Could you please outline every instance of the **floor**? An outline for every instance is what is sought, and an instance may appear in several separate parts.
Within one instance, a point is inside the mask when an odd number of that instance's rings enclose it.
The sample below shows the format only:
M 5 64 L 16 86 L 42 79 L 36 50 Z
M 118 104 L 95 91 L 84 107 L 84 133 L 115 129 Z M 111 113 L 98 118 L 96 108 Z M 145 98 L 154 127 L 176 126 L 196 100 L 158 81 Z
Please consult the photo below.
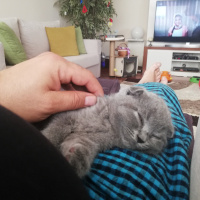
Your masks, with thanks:
M 112 79 L 118 79 L 120 83 L 124 81 L 137 82 L 141 79 L 142 75 L 142 73 L 137 73 L 137 75 L 132 77 L 121 77 L 109 76 L 109 68 L 108 66 L 106 67 L 102 67 L 101 70 L 101 77 L 99 78 Z

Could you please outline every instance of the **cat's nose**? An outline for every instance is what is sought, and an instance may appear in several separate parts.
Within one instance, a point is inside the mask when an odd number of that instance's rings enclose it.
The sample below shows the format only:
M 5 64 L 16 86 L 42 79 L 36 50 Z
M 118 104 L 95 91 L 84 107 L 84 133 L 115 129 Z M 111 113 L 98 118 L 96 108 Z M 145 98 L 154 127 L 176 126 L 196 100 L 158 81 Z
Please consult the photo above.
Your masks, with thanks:
M 145 132 L 141 132 L 141 133 L 137 135 L 137 137 L 138 141 L 136 142 L 141 143 L 145 143 L 147 140 L 148 135 L 147 137 L 148 134 Z
M 138 135 L 137 138 L 137 142 L 139 143 L 143 143 L 145 142 L 141 139 L 143 138 L 140 138 Z
M 127 91 L 126 95 L 130 95 L 130 91 Z

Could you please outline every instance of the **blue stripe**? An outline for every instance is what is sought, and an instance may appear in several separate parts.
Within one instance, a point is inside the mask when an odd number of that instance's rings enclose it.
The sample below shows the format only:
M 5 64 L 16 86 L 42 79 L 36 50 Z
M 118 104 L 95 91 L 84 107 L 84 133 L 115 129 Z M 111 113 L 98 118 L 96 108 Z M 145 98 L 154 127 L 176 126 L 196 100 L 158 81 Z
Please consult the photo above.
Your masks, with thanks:
M 191 140 L 191 133 L 188 127 L 177 98 L 172 89 L 165 85 L 158 83 L 150 83 L 139 85 L 157 94 L 164 99 L 171 112 L 172 119 L 175 129 L 174 138 L 169 140 L 169 144 L 161 154 L 154 156 L 145 154 L 141 152 L 118 148 L 114 148 L 98 154 L 94 161 L 90 173 L 82 180 L 91 198 L 96 200 L 109 199 L 121 200 L 131 199 L 138 200 L 143 199 L 148 200 L 157 199 L 161 200 L 172 199 L 189 199 L 189 162 L 187 153 Z

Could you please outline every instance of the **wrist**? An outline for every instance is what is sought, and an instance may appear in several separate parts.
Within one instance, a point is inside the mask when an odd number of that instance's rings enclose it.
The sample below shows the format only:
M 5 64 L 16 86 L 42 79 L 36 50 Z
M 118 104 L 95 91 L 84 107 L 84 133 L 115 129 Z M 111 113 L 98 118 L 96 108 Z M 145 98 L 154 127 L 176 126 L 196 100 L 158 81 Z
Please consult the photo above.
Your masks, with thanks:
M 9 82 L 10 82 L 8 78 L 9 78 L 9 73 L 7 76 L 7 70 L 9 69 L 3 69 L 5 70 L 1 70 L 0 73 L 0 95 L 1 93 L 0 98 L 0 105 L 7 108 L 7 109 L 11 109 L 9 107 L 10 99 L 12 98 L 9 98 L 9 91 L 13 90 L 12 89 L 9 84 Z

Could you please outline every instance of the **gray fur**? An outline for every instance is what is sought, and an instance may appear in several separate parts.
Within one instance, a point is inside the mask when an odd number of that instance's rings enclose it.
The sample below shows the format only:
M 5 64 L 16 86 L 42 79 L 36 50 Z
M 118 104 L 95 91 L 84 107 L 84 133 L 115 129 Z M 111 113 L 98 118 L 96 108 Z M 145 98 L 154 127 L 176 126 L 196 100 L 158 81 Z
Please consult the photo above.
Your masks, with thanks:
M 168 138 L 173 138 L 174 129 L 172 124 L 171 115 L 167 106 L 163 99 L 141 87 L 130 87 L 126 95 L 120 95 L 119 93 L 105 97 L 99 97 L 96 105 L 91 107 L 86 108 L 73 111 L 64 112 L 54 115 L 47 127 L 42 132 L 62 153 L 73 167 L 78 175 L 81 177 L 85 175 L 89 170 L 92 162 L 98 152 L 101 152 L 116 146 L 123 148 L 127 148 L 140 151 L 151 154 L 158 154 L 166 147 Z

